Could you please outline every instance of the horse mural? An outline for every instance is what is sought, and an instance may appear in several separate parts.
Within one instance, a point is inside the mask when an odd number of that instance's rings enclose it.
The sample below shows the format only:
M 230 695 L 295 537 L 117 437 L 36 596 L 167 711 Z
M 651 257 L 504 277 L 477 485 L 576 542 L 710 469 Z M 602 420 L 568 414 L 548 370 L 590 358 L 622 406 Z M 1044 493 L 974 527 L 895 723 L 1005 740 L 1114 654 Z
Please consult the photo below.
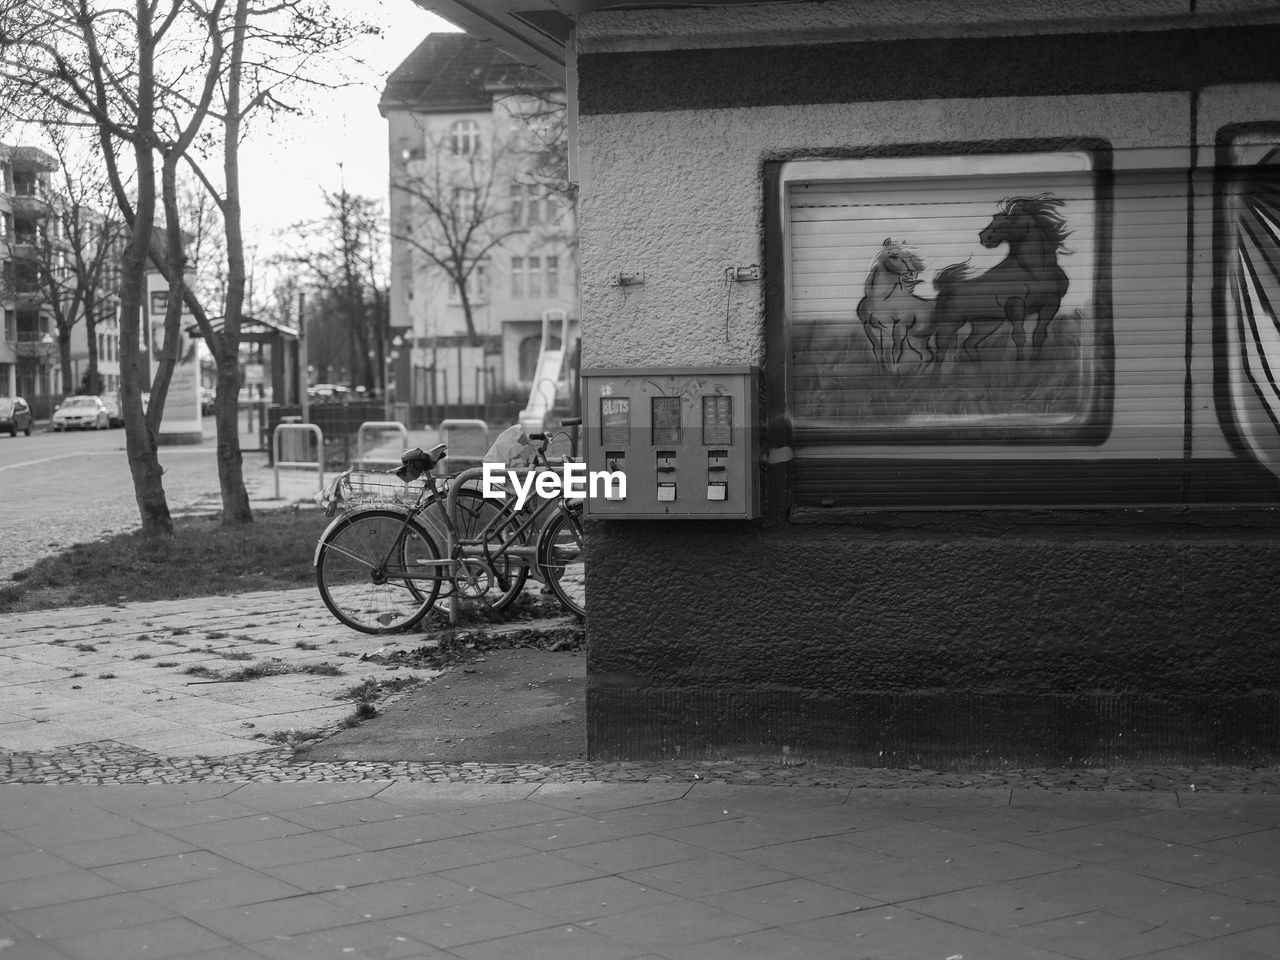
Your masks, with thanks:
M 1058 252 L 1068 253 L 1063 244 L 1070 232 L 1058 210 L 1064 201 L 1047 192 L 1030 197 L 1016 197 L 1005 200 L 991 222 L 979 234 L 979 242 L 988 249 L 1006 243 L 1010 249 L 1005 259 L 990 269 L 977 274 L 964 261 L 941 269 L 933 281 L 938 294 L 934 302 L 932 330 L 939 359 L 955 352 L 962 328 L 968 323 L 970 331 L 960 346 L 966 360 L 978 360 L 978 346 L 1008 322 L 1019 362 L 1026 358 L 1026 324 L 1033 323 L 1030 358 L 1038 361 L 1049 330 L 1070 283 L 1057 261 Z
M 909 349 L 922 361 L 928 362 L 933 357 L 928 341 L 932 328 L 933 301 L 913 294 L 925 262 L 907 244 L 886 239 L 875 257 L 864 286 L 864 295 L 857 305 L 856 310 L 877 362 L 885 369 L 898 370 L 903 361 L 904 353 Z

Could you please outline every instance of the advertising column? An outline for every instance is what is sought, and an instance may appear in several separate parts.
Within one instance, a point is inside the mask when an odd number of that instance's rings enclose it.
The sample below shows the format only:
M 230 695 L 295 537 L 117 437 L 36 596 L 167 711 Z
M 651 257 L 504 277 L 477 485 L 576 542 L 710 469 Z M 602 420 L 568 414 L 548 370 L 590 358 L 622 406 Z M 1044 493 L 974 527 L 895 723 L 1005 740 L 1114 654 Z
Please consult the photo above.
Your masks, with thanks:
M 198 443 L 203 440 L 198 343 L 187 334 L 185 327 L 195 319 L 185 307 L 182 313 L 178 357 L 169 388 L 157 439 L 160 444 L 183 444 Z M 147 329 L 150 336 L 148 348 L 153 365 L 159 356 L 163 345 L 165 316 L 169 294 L 167 280 L 157 271 L 149 271 L 147 275 Z M 194 276 L 189 276 L 187 282 L 194 282 Z

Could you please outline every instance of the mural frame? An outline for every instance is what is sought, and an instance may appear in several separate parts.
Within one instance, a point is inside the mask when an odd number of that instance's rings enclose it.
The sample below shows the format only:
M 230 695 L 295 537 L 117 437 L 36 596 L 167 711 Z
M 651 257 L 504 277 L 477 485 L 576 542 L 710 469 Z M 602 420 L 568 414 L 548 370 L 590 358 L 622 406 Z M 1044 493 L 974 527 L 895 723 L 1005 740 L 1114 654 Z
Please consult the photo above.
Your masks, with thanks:
M 1270 465 L 1256 443 L 1259 431 L 1249 429 L 1237 416 L 1238 397 L 1233 392 L 1232 356 L 1238 351 L 1231 346 L 1232 324 L 1243 325 L 1246 321 L 1232 306 L 1231 261 L 1240 251 L 1233 239 L 1236 223 L 1232 220 L 1235 188 L 1255 177 L 1252 168 L 1235 164 L 1232 154 L 1244 136 L 1259 135 L 1272 139 L 1280 147 L 1280 121 L 1252 121 L 1229 124 L 1218 129 L 1214 143 L 1212 320 L 1213 324 L 1213 388 L 1214 404 L 1220 427 L 1231 449 L 1238 457 L 1275 471 L 1280 465 L 1280 458 L 1273 453 Z M 1245 364 L 1243 379 L 1254 391 L 1271 428 L 1270 446 L 1275 447 L 1280 437 L 1280 419 L 1274 399 L 1280 377 L 1280 367 L 1267 362 L 1277 357 L 1260 356 L 1253 371 Z M 1256 382 L 1259 373 L 1269 373 L 1269 391 Z M 1273 274 L 1280 271 L 1280 259 L 1273 259 L 1270 265 Z M 1270 405 L 1261 398 L 1267 391 L 1274 396 Z M 1280 169 L 1278 165 L 1276 189 L 1280 189 Z
M 1113 171 L 1111 144 L 1093 137 L 1007 141 L 947 142 L 900 144 L 845 150 L 801 151 L 769 159 L 764 165 L 768 275 L 774 282 L 767 287 L 767 352 L 782 363 L 769 363 L 768 386 L 773 405 L 771 421 L 785 420 L 789 443 L 824 445 L 915 447 L 923 445 L 1096 445 L 1105 441 L 1111 430 L 1114 387 L 1114 353 L 1111 287 L 1112 273 Z M 1087 179 L 1093 192 L 1092 215 L 1093 237 L 1087 252 L 1092 258 L 1092 289 L 1088 291 L 1095 313 L 1092 322 L 1092 378 L 1081 390 L 1080 413 L 1064 423 L 1027 423 L 999 426 L 952 421 L 920 424 L 898 430 L 838 418 L 828 423 L 814 423 L 815 417 L 798 416 L 796 380 L 793 362 L 797 325 L 792 314 L 792 259 L 788 234 L 790 166 L 802 161 L 834 162 L 852 160 L 911 160 L 962 157 L 980 162 L 985 156 L 1016 162 L 1017 155 L 1045 155 L 1074 153 L 1088 158 Z

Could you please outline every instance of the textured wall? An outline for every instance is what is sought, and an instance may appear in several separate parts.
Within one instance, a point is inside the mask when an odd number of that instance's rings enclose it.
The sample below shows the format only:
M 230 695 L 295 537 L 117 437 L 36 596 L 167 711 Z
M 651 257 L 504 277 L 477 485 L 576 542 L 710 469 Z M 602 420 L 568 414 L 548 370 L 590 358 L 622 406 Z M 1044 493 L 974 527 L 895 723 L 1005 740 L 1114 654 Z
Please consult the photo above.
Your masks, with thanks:
M 610 522 L 593 524 L 590 537 L 589 744 L 595 756 L 809 756 L 870 763 L 926 762 L 939 764 L 1106 763 L 1121 759 L 1255 760 L 1280 756 L 1280 651 L 1273 633 L 1280 597 L 1272 575 L 1280 561 L 1280 518 L 1271 510 L 789 513 L 783 468 L 764 483 L 769 519 L 751 523 Z M 787 59 L 778 45 L 809 43 L 832 18 L 848 29 L 866 5 L 833 3 L 776 8 L 779 32 L 770 32 L 759 11 L 649 11 L 585 16 L 580 34 L 581 259 L 585 366 L 780 363 L 767 355 L 764 292 L 754 284 L 723 284 L 724 267 L 764 262 L 763 163 L 895 145 L 1096 137 L 1113 143 L 1119 157 L 1213 140 L 1197 111 L 1201 100 L 1226 122 L 1267 119 L 1278 97 L 1274 59 L 1236 32 L 1200 36 L 1180 4 L 1072 5 L 1082 21 L 1014 24 L 1044 50 L 1094 51 L 1086 61 L 1067 59 L 1037 73 L 1025 48 L 1005 75 L 990 60 L 990 38 L 1006 26 L 980 4 L 960 4 L 959 25 L 925 3 L 909 4 L 910 18 L 869 31 L 892 46 L 821 43 Z M 1109 12 L 1151 17 L 1128 36 L 1093 18 Z M 607 282 L 614 272 L 644 272 L 644 285 L 622 289 Z M 1249 87 L 1206 90 L 1216 71 Z M 1179 33 L 1159 32 L 1162 17 L 1178 18 Z M 1230 49 L 1240 50 L 1239 62 L 1222 66 Z

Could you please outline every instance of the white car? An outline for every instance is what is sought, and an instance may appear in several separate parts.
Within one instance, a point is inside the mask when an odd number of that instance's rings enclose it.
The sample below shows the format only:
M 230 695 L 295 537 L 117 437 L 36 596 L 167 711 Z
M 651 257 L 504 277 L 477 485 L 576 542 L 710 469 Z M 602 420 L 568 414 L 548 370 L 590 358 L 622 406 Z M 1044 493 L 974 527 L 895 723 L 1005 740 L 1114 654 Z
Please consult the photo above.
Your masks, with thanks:
M 55 410 L 52 416 L 52 427 L 55 432 L 67 429 L 108 429 L 110 422 L 110 415 L 108 409 L 99 396 L 74 396 L 65 400 Z

